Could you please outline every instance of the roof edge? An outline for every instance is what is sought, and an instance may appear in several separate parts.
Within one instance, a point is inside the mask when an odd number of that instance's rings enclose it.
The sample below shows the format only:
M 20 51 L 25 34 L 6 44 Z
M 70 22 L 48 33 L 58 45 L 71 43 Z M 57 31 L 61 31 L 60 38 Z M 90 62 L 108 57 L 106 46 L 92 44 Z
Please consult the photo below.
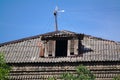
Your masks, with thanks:
M 23 38 L 16 40 L 6 42 L 2 43 L 0 43 L 0 47 L 4 45 L 11 44 L 24 41 L 27 40 L 36 38 L 40 38 L 38 37 L 42 35 L 43 34 L 40 35 L 32 36 L 24 38 Z
M 40 36 L 53 33 L 56 33 L 56 31 L 53 31 L 52 32 L 48 32 L 43 34 L 35 35 L 37 36 L 32 36 L 24 38 L 23 38 L 16 40 L 11 41 L 2 43 L 0 43 L 0 47 L 6 45 L 20 42 L 31 39 L 39 38 Z M 120 43 L 112 40 L 110 40 L 104 39 L 99 37 L 95 37 L 90 35 L 82 34 L 87 37 L 96 39 L 101 40 L 113 42 L 117 44 L 118 43 Z M 66 30 L 62 30 L 62 32 L 64 32 L 70 34 L 81 34 L 83 33 L 78 33 Z M 57 31 L 57 32 L 61 32 L 59 31 Z
M 38 38 L 43 35 L 49 34 L 55 32 L 56 32 L 56 31 L 51 31 L 53 32 L 49 32 L 37 35 L 24 38 L 19 39 L 6 42 L 2 43 L 0 43 L 0 47 L 6 45 L 16 43 L 20 42 L 31 39 Z M 65 32 L 66 31 L 66 32 L 75 33 L 75 32 L 64 30 L 61 30 Z M 57 31 L 58 32 L 59 32 L 61 31 Z

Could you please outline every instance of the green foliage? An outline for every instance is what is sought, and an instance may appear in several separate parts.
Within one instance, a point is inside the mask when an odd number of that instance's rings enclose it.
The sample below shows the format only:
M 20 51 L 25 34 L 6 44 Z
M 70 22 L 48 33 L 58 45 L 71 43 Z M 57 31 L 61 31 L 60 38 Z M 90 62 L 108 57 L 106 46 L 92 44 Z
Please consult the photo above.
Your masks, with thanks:
M 62 75 L 62 79 L 67 80 L 75 80 L 75 76 L 73 74 L 69 73 L 66 73 Z
M 84 66 L 81 65 L 77 67 L 76 71 L 78 75 L 77 74 L 77 78 L 80 80 L 84 80 L 82 79 L 87 80 L 94 80 L 95 78 L 95 77 L 91 72 L 90 70 L 89 70 Z
M 76 72 L 77 74 L 76 75 L 71 73 L 66 73 L 62 75 L 62 79 L 67 80 L 95 80 L 95 76 L 89 71 L 91 70 L 89 70 L 84 66 L 81 65 L 76 68 Z
M 120 75 L 119 75 L 115 77 L 114 76 L 113 80 L 120 80 Z
M 8 80 L 9 72 L 10 72 L 10 68 L 6 63 L 4 57 L 4 56 L 1 52 L 0 54 L 0 80 Z

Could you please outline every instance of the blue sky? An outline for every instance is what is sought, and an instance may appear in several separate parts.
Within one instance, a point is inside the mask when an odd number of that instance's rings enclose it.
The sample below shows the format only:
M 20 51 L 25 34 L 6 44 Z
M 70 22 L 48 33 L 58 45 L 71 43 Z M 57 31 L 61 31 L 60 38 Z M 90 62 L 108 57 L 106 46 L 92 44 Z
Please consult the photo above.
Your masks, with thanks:
M 99 37 L 110 40 L 119 41 L 120 41 L 120 0 L 0 0 L 0 43 L 6 42 L 23 38 L 36 35 L 41 34 L 48 32 L 54 31 L 55 29 L 53 12 L 56 6 L 60 7 L 59 8 L 59 9 L 63 9 L 66 11 L 63 13 L 59 13 L 58 16 L 58 24 L 59 30 L 67 30 L 79 33 L 83 33 L 89 35 L 96 36 L 94 37 Z

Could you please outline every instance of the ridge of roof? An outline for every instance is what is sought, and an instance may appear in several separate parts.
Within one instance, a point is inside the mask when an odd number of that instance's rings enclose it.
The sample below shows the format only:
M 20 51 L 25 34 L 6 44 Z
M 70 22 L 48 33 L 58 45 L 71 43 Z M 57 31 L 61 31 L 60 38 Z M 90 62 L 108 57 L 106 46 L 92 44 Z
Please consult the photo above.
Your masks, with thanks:
M 65 30 L 61 30 L 63 31 L 57 31 L 49 32 L 41 35 L 50 35 L 63 34 L 77 34 L 77 33 Z
M 41 36 L 46 35 L 51 35 L 55 34 L 53 35 L 58 34 L 67 34 L 65 33 L 70 34 L 81 34 L 83 33 L 78 33 L 66 30 L 61 30 L 63 31 L 54 31 L 42 34 L 37 35 L 24 38 L 23 38 L 16 40 L 11 41 L 2 43 L 0 43 L 0 47 L 5 45 L 10 44 L 21 42 L 26 40 L 38 38 Z M 95 37 L 90 35 L 82 34 L 85 36 L 90 38 L 94 38 L 94 39 L 107 41 L 114 42 L 117 44 L 119 42 L 112 41 L 114 40 L 109 40 L 98 37 Z

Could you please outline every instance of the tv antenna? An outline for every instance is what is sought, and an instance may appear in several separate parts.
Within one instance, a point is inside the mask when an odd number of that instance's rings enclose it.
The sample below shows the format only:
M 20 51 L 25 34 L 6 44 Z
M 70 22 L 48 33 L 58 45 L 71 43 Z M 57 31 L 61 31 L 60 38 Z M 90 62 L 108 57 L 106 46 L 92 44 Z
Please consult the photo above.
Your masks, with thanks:
M 54 11 L 55 23 L 55 28 L 57 32 L 58 30 L 57 18 L 58 12 L 64 12 L 64 10 L 58 10 L 60 9 L 56 6 L 55 10 Z

